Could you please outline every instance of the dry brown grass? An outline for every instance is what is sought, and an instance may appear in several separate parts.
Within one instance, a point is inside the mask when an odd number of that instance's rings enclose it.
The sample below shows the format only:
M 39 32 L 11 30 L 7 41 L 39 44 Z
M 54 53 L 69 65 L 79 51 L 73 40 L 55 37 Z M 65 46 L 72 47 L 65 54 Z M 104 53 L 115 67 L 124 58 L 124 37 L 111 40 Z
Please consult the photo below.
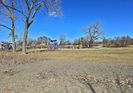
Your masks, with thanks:
M 103 61 L 116 62 L 133 62 L 133 48 L 112 48 L 108 49 L 96 49 L 80 50 L 62 50 L 52 51 L 36 52 L 31 51 L 26 55 L 24 55 L 19 52 L 15 53 L 9 52 L 0 52 L 0 62 L 3 63 L 13 62 L 14 63 L 24 63 L 35 62 L 45 60 L 76 60 L 93 61 L 101 61 L 99 62 Z

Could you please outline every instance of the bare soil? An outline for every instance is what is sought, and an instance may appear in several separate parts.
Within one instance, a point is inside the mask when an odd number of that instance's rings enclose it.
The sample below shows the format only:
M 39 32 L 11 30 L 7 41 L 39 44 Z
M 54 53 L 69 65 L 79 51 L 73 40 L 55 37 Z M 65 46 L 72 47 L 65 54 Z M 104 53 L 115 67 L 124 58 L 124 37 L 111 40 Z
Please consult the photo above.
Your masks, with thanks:
M 87 61 L 71 60 L 44 60 L 46 61 L 37 62 L 22 64 L 7 64 L 1 63 L 0 66 L 0 93 L 133 93 L 133 64 L 126 62 L 128 63 L 121 62 L 123 63 L 117 62 L 99 62 Z

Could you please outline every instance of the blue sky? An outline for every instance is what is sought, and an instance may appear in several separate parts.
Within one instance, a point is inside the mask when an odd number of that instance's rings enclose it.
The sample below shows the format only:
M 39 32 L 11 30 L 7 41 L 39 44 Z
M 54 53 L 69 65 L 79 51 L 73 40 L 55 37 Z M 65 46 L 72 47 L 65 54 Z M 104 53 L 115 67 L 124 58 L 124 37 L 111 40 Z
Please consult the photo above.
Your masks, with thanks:
M 78 38 L 85 35 L 82 31 L 82 29 L 92 24 L 97 21 L 101 21 L 100 22 L 104 31 L 104 35 L 108 38 L 113 38 L 111 37 L 119 36 L 128 35 L 133 37 L 133 0 L 62 0 L 62 8 L 63 14 L 64 16 L 60 18 L 55 18 L 46 16 L 42 13 L 40 13 L 36 16 L 34 24 L 31 27 L 29 31 L 29 37 L 32 38 L 36 38 L 40 36 L 45 35 L 53 39 L 59 39 L 60 35 L 65 35 L 67 40 L 68 39 L 73 40 L 73 39 Z M 9 41 L 11 39 L 6 36 L 9 34 L 9 31 L 5 31 L 5 29 L 2 29 L 0 33 L 0 40 L 5 40 Z M 23 31 L 24 29 L 21 23 L 18 23 L 16 28 L 17 32 L 16 34 L 18 34 L 19 38 L 22 38 L 23 36 Z

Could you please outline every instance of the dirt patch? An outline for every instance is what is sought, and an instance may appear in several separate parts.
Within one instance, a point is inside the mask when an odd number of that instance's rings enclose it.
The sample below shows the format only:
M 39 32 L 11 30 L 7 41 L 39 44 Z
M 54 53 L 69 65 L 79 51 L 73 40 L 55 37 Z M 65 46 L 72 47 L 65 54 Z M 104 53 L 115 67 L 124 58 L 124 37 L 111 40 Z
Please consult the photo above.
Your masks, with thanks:
M 21 71 L 16 71 L 12 69 L 8 69 L 8 70 L 3 71 L 3 74 L 7 75 L 12 76 L 20 72 Z
M 114 62 L 97 62 L 93 61 L 91 62 L 87 61 L 85 62 L 77 60 L 78 61 L 72 60 L 74 61 L 62 60 L 48 60 L 46 61 L 29 63 L 25 64 L 17 64 L 13 65 L 4 64 L 0 64 L 0 83 L 1 81 L 0 88 L 0 93 L 5 93 L 9 90 L 10 92 L 10 90 L 14 93 L 133 93 L 133 72 L 132 64 L 126 63 L 122 63 L 116 62 L 114 65 Z M 116 76 L 118 75 L 119 77 Z M 2 91 L 5 90 L 4 92 Z

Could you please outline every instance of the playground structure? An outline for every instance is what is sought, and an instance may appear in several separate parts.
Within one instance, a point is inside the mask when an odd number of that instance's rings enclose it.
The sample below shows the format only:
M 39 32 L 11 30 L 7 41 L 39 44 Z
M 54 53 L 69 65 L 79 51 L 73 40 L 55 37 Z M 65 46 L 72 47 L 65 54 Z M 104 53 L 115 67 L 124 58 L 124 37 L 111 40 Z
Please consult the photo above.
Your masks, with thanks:
M 1 42 L 0 45 L 0 50 L 6 51 L 14 49 L 12 47 L 12 43 L 6 42 Z
M 43 44 L 43 43 L 38 46 L 38 48 L 50 50 L 54 50 L 58 49 L 58 44 L 57 40 L 50 40 L 47 44 Z
M 48 50 L 54 50 L 58 49 L 58 44 L 57 40 L 51 40 L 48 45 Z

